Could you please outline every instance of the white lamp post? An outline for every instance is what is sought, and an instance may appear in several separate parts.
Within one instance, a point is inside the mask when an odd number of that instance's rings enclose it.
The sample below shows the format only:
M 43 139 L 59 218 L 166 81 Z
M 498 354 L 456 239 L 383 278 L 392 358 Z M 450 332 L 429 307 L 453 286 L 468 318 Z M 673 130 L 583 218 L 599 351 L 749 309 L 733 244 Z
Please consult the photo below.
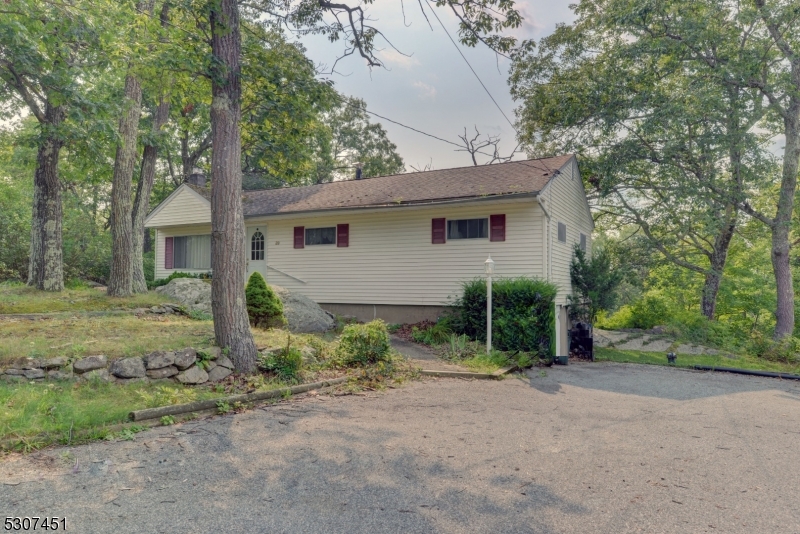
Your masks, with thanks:
M 487 354 L 491 354 L 492 340 L 492 276 L 494 273 L 494 263 L 490 255 L 485 262 L 485 273 L 487 277 L 487 339 L 486 350 Z

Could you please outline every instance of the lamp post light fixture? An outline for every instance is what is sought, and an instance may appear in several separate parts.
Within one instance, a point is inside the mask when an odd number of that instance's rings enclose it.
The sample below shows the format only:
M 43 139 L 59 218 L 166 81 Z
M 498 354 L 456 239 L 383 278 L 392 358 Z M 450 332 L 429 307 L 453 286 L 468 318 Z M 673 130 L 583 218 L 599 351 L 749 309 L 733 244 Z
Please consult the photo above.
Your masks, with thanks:
M 492 340 L 492 276 L 494 273 L 494 263 L 490 255 L 485 262 L 485 273 L 487 277 L 487 340 L 486 349 L 487 355 L 491 354 Z

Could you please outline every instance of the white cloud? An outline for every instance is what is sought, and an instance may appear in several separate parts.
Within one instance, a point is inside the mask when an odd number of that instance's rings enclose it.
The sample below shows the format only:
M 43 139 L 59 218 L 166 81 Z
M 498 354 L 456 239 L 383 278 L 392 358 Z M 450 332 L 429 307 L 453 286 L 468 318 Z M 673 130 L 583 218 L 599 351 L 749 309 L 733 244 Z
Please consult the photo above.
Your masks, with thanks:
M 420 81 L 417 81 L 412 84 L 418 90 L 418 94 L 419 98 L 424 99 L 435 99 L 437 91 L 435 87 L 432 86 Z
M 402 54 L 396 50 L 392 49 L 387 49 L 379 53 L 382 60 L 389 65 L 396 66 L 407 69 L 420 65 L 420 62 L 412 56 Z

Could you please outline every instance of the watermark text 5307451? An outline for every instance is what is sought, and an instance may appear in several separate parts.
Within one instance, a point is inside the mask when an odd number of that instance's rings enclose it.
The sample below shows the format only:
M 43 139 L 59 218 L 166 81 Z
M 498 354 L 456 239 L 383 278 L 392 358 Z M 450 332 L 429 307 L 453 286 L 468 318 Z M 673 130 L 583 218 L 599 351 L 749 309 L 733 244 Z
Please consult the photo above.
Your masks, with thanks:
M 3 525 L 5 531 L 33 532 L 34 531 L 66 531 L 66 518 L 62 517 L 6 517 Z

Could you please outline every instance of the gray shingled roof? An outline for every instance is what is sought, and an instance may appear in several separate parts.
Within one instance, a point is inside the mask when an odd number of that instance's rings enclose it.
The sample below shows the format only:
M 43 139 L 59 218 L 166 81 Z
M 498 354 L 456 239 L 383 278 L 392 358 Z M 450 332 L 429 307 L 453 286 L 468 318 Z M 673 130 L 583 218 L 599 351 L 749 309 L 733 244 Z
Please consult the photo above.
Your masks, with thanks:
M 243 206 L 245 217 L 339 209 L 410 205 L 444 201 L 518 194 L 535 194 L 542 190 L 557 170 L 563 167 L 573 155 L 563 155 L 558 157 L 510 162 L 498 164 L 428 171 L 326 183 L 317 185 L 245 192 Z M 192 186 L 194 190 L 208 198 L 208 191 Z

